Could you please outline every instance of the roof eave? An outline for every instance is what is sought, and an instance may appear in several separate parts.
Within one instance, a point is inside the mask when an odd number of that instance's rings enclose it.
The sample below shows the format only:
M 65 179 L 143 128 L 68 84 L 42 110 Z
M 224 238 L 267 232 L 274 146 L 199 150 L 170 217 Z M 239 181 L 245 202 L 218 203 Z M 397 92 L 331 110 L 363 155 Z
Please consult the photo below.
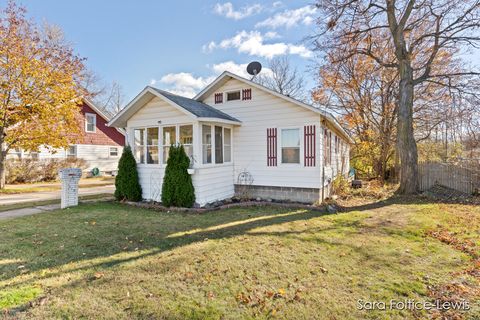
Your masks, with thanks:
M 215 122 L 227 124 L 238 125 L 242 125 L 242 123 L 241 121 L 237 121 L 225 119 L 220 118 L 206 117 L 198 117 L 197 119 L 198 121 L 207 122 Z

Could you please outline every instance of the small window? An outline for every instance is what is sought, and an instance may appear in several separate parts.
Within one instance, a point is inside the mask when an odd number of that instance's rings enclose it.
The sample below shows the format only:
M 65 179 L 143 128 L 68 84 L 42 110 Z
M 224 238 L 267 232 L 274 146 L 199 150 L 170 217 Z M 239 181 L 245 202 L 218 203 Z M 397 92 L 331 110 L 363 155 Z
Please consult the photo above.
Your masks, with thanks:
M 135 157 L 138 163 L 145 163 L 144 139 L 144 135 L 145 129 L 135 129 L 134 132 L 134 151 Z
M 110 147 L 109 150 L 110 157 L 117 157 L 118 155 L 118 148 L 116 147 Z
M 223 127 L 219 126 L 215 126 L 215 163 L 220 164 L 218 163 L 223 163 L 223 133 L 222 131 Z
M 240 91 L 234 91 L 232 92 L 227 92 L 226 95 L 226 100 L 229 101 L 240 100 Z
M 168 127 L 164 127 L 163 130 L 163 164 L 167 164 L 170 147 L 170 146 L 175 144 L 176 142 L 176 127 L 174 126 L 170 126 Z
M 281 143 L 282 163 L 288 164 L 289 163 L 300 164 L 300 129 L 282 129 L 281 134 Z
M 204 164 L 208 164 L 212 163 L 212 141 L 211 126 L 207 125 L 202 125 L 202 163 Z
M 30 154 L 29 155 L 32 160 L 39 160 L 39 153 L 37 152 L 30 152 Z
M 146 156 L 147 164 L 158 164 L 159 162 L 159 152 L 158 148 L 159 136 L 159 128 L 157 127 L 153 127 L 151 128 L 147 128 L 147 133 L 146 131 L 147 137 L 146 136 L 147 148 L 147 152 Z
M 76 158 L 77 154 L 77 149 L 75 145 L 71 145 L 73 146 L 69 146 L 67 150 L 67 158 Z
M 224 162 L 231 162 L 231 129 L 227 128 L 224 128 Z
M 96 114 L 88 113 L 87 113 L 85 115 L 86 122 L 85 127 L 85 131 L 88 132 L 92 133 L 96 132 Z

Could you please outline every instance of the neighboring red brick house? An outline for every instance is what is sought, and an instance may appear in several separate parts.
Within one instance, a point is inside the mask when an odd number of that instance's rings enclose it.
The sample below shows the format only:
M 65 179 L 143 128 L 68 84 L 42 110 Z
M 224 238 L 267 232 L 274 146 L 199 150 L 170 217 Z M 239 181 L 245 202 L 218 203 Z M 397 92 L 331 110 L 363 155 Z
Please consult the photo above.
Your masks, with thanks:
M 9 154 L 9 158 L 15 158 L 19 159 L 24 158 L 44 159 L 76 157 L 86 160 L 88 165 L 87 170 L 89 171 L 96 167 L 103 172 L 108 172 L 115 171 L 125 143 L 125 137 L 122 131 L 112 127 L 106 126 L 110 118 L 91 102 L 87 99 L 83 99 L 81 107 L 81 117 L 79 124 L 81 133 L 77 139 L 76 143 L 71 145 L 68 149 L 64 149 L 52 151 L 43 146 L 38 152 L 25 152 L 21 150 L 15 150 Z

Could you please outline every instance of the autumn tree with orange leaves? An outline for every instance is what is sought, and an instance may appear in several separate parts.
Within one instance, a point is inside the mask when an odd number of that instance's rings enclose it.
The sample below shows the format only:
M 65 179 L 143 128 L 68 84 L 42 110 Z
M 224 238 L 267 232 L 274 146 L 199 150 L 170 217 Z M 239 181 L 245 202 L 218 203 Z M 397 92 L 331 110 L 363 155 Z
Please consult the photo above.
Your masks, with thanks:
M 0 13 L 0 178 L 0 189 L 5 186 L 5 162 L 8 151 L 14 148 L 20 148 L 34 151 L 43 145 L 53 148 L 67 147 L 74 134 L 79 133 L 78 120 L 79 111 L 78 98 L 82 92 L 80 84 L 81 73 L 84 69 L 83 60 L 73 53 L 72 49 L 64 40 L 58 28 L 48 26 L 40 27 L 30 21 L 25 17 L 26 11 L 11 1 Z
M 443 86 L 464 95 L 463 85 L 474 77 L 478 79 L 480 72 L 473 70 L 450 70 L 446 74 L 437 67 L 442 65 L 444 57 L 441 53 L 455 49 L 477 48 L 480 44 L 480 37 L 478 31 L 480 27 L 480 0 L 455 1 L 445 0 L 318 0 L 317 4 L 322 16 L 318 21 L 319 30 L 314 38 L 317 50 L 324 53 L 335 49 L 338 55 L 331 63 L 340 64 L 355 56 L 370 57 L 379 67 L 398 74 L 397 94 L 396 149 L 399 155 L 401 171 L 399 193 L 410 194 L 418 192 L 418 155 L 414 117 L 416 99 L 414 94 L 427 83 Z M 454 54 L 457 58 L 461 58 L 461 51 Z M 379 32 L 383 37 L 375 37 Z

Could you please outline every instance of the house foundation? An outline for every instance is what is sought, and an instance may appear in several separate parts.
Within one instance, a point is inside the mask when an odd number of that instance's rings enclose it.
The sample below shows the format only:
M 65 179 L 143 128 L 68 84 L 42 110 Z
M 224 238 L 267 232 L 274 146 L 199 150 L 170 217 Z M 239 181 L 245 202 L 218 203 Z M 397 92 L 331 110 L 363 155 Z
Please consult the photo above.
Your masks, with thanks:
M 311 203 L 320 202 L 322 194 L 321 189 L 317 188 L 284 187 L 251 185 L 243 185 L 235 184 L 235 196 L 243 198 L 255 198 L 259 197 L 263 199 L 269 199 L 283 201 L 289 201 L 305 203 Z

